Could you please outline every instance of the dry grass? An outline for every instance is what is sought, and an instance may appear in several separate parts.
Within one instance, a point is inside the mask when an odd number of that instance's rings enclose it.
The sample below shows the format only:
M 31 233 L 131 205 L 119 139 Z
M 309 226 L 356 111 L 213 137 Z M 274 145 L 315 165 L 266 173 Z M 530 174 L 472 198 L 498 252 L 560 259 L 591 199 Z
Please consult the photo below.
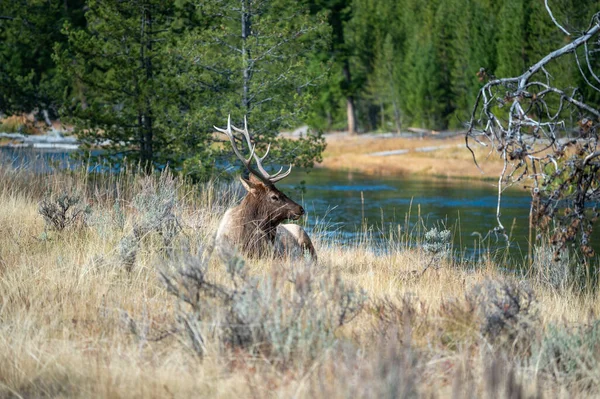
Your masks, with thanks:
M 481 148 L 475 148 L 477 159 L 484 173 L 477 168 L 473 162 L 472 154 L 464 146 L 464 136 L 444 139 L 424 138 L 426 139 L 388 138 L 358 135 L 360 136 L 331 136 L 327 138 L 327 147 L 323 155 L 323 161 L 320 166 L 328 168 L 357 171 L 371 174 L 386 175 L 401 175 L 416 174 L 433 176 L 464 177 L 483 179 L 496 179 L 502 169 L 502 161 L 496 156 Z M 395 150 L 408 149 L 410 153 L 382 157 L 367 155 L 376 152 Z M 428 152 L 415 152 L 416 148 L 444 146 L 444 148 Z
M 184 306 L 167 293 L 156 272 L 184 243 L 193 254 L 207 247 L 222 213 L 236 200 L 237 190 L 215 184 L 197 187 L 175 181 L 178 201 L 175 211 L 182 228 L 178 242 L 166 252 L 158 239 L 149 237 L 141 243 L 135 264 L 129 272 L 119 256 L 119 243 L 140 218 L 133 198 L 148 185 L 130 172 L 103 181 L 84 174 L 36 176 L 10 170 L 0 164 L 0 369 L 0 397 L 329 397 L 405 397 L 409 396 L 502 397 L 521 392 L 527 397 L 580 395 L 593 396 L 600 394 L 600 375 L 591 360 L 600 359 L 599 352 L 577 368 L 579 375 L 546 362 L 542 344 L 550 328 L 588 328 L 600 313 L 600 299 L 594 291 L 556 290 L 536 279 L 517 279 L 530 285 L 536 298 L 533 333 L 524 340 L 507 342 L 483 334 L 478 302 L 468 298 L 474 287 L 489 281 L 512 281 L 518 278 L 502 275 L 491 261 L 459 265 L 447 259 L 421 274 L 431 257 L 417 247 L 402 244 L 385 254 L 374 251 L 367 240 L 356 245 L 340 246 L 316 236 L 316 245 L 320 261 L 310 272 L 319 277 L 331 272 L 347 284 L 364 290 L 369 299 L 361 315 L 335 332 L 335 343 L 320 350 L 308 364 L 284 366 L 265 351 L 251 351 L 220 344 L 217 333 L 208 336 L 206 353 L 200 358 L 190 349 L 175 320 Z M 72 226 L 61 232 L 46 229 L 37 207 L 47 187 L 81 192 L 93 213 L 87 225 Z M 287 266 L 275 261 L 264 260 L 247 263 L 248 274 L 259 280 L 279 275 Z M 218 259 L 211 259 L 208 274 L 218 284 L 228 284 L 229 276 Z M 125 217 L 123 229 L 115 222 L 117 202 Z M 289 283 L 285 283 L 276 295 L 289 295 Z M 136 334 L 132 333 L 131 319 L 136 322 Z M 209 324 L 207 330 L 216 329 L 218 324 Z
M 7 133 L 39 134 L 43 131 L 43 127 L 44 127 L 42 123 L 37 123 L 34 118 L 30 115 L 14 115 L 0 119 L 0 132 Z
M 52 126 L 48 126 L 45 121 L 37 119 L 34 113 L 25 114 L 13 115 L 2 118 L 0 118 L 0 133 L 20 133 L 28 135 L 35 135 L 44 134 L 50 127 L 60 131 L 68 131 L 72 130 L 71 126 L 65 126 L 58 120 L 52 122 Z M 0 145 L 4 144 L 1 140 Z M 6 143 L 11 142 L 8 139 Z M 40 115 L 37 116 L 39 119 Z

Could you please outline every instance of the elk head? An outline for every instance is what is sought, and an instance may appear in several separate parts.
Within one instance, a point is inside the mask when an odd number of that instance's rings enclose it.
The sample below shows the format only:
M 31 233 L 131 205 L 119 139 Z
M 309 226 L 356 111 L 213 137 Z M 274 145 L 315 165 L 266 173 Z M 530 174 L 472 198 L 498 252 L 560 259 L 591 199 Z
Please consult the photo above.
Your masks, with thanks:
M 266 224 L 275 226 L 287 219 L 297 220 L 305 213 L 303 208 L 280 191 L 272 184 L 266 184 L 253 174 L 251 174 L 249 180 L 239 177 L 248 193 L 244 201 L 253 208 L 256 208 L 257 215 L 260 219 L 264 219 Z
M 292 166 L 284 173 L 282 167 L 277 173 L 270 175 L 262 165 L 270 150 L 270 143 L 265 154 L 260 158 L 255 152 L 255 145 L 252 145 L 248 130 L 246 117 L 244 120 L 244 129 L 239 129 L 232 125 L 229 115 L 227 129 L 214 128 L 220 132 L 226 134 L 230 141 L 234 152 L 241 161 L 250 174 L 249 179 L 239 178 L 248 193 L 242 202 L 241 206 L 246 222 L 251 221 L 261 229 L 269 230 L 274 229 L 282 222 L 287 219 L 298 220 L 304 213 L 304 209 L 276 188 L 274 184 L 288 176 L 291 172 Z M 232 129 L 242 134 L 250 150 L 250 156 L 246 159 L 238 149 Z M 252 158 L 256 161 L 257 170 L 252 165 Z

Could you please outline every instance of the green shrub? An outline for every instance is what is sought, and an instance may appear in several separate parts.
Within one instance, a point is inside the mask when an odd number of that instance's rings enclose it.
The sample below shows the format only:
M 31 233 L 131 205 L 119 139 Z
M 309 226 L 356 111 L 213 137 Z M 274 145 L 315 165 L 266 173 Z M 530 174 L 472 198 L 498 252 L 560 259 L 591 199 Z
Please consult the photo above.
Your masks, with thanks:
M 219 282 L 212 280 L 208 268 L 210 255 L 200 257 L 184 253 L 171 260 L 170 267 L 164 267 L 159 274 L 167 289 L 179 301 L 188 305 L 178 316 L 179 332 L 198 355 L 202 356 L 215 347 L 241 349 L 283 367 L 293 364 L 300 366 L 306 365 L 335 343 L 337 330 L 358 315 L 366 300 L 365 294 L 347 285 L 339 277 L 329 273 L 319 274 L 308 264 L 274 267 L 270 274 L 260 277 L 247 274 L 245 262 L 236 256 L 230 256 L 225 264 L 229 281 Z
M 433 256 L 434 258 L 441 259 L 448 256 L 450 254 L 452 242 L 452 238 L 451 231 L 446 229 L 438 229 L 437 227 L 433 227 L 426 232 L 424 236 L 424 242 L 422 245 L 422 249 L 427 253 Z
M 537 360 L 541 370 L 553 376 L 559 381 L 564 383 L 582 385 L 578 388 L 586 388 L 593 383 L 597 385 L 600 380 L 600 319 L 588 325 L 572 328 L 553 325 L 549 326 L 541 342 L 536 348 L 533 358 Z

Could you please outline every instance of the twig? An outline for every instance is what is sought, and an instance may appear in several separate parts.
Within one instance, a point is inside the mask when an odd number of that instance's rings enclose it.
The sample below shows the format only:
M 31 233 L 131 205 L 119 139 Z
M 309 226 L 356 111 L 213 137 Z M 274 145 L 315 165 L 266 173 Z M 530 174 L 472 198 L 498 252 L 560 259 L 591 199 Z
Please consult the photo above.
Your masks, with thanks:
M 555 25 L 565 33 L 565 34 L 570 36 L 570 33 L 558 23 L 553 14 L 548 4 L 548 0 L 545 0 L 545 6 L 547 11 Z

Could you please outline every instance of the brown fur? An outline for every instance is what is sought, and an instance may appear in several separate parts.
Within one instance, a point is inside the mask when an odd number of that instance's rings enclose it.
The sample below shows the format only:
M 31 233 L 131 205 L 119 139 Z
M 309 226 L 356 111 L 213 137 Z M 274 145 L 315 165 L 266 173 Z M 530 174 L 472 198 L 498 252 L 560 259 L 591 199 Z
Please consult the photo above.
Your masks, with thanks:
M 299 226 L 288 229 L 278 229 L 282 222 L 287 219 L 298 220 L 304 213 L 304 209 L 280 191 L 272 184 L 265 183 L 251 174 L 249 180 L 241 179 L 244 186 L 248 193 L 239 205 L 227 211 L 219 226 L 216 239 L 219 250 L 237 250 L 250 257 L 263 257 L 272 254 L 280 255 L 291 254 L 290 248 L 294 246 L 307 250 L 315 260 L 316 256 L 313 245 L 305 231 Z

